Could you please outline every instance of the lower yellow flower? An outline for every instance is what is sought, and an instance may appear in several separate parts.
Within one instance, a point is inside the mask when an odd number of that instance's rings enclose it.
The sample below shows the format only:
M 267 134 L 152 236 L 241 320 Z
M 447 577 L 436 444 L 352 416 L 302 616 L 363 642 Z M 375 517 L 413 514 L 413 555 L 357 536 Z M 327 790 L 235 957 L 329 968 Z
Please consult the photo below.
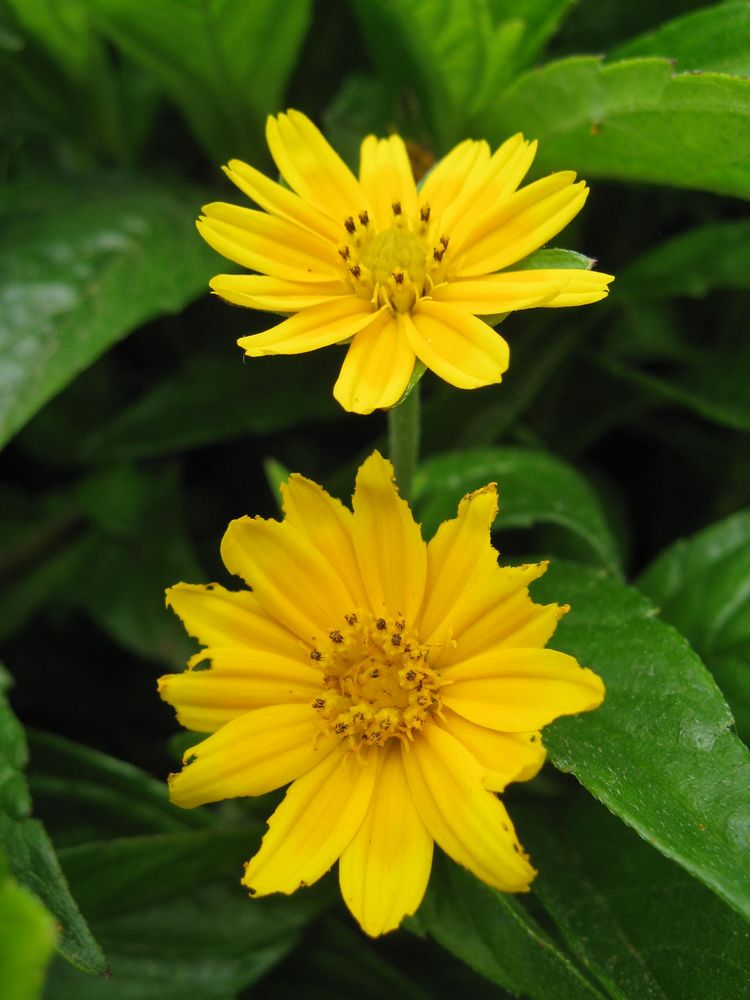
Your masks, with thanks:
M 417 359 L 447 382 L 465 390 L 499 382 L 509 363 L 508 343 L 479 318 L 535 307 L 566 307 L 593 303 L 605 297 L 612 276 L 594 271 L 554 268 L 532 270 L 512 267 L 560 232 L 582 208 L 589 191 L 572 171 L 560 171 L 517 190 L 535 157 L 536 145 L 515 134 L 492 154 L 486 141 L 465 140 L 440 161 L 417 188 L 404 142 L 396 134 L 382 140 L 370 135 L 362 143 L 357 179 L 305 114 L 292 110 L 268 120 L 266 139 L 286 188 L 244 162 L 233 159 L 225 169 L 229 178 L 264 211 L 216 202 L 205 206 L 197 225 L 202 237 L 223 256 L 260 274 L 215 276 L 210 285 L 219 296 L 237 305 L 291 315 L 271 329 L 238 340 L 248 356 L 304 353 L 335 343 L 351 342 L 333 393 L 346 410 L 363 413 L 396 405 L 408 385 Z
M 188 729 L 213 734 L 186 752 L 183 771 L 169 778 L 172 801 L 187 808 L 236 796 L 255 796 L 292 783 L 270 820 L 260 850 L 247 865 L 243 880 L 252 895 L 292 892 L 319 879 L 338 860 L 342 897 L 365 931 L 374 936 L 393 929 L 419 906 L 428 882 L 434 842 L 483 881 L 505 892 L 526 891 L 535 874 L 496 793 L 537 773 L 545 757 L 539 729 L 557 717 L 597 708 L 605 694 L 600 678 L 567 655 L 544 647 L 566 607 L 533 604 L 526 587 L 546 569 L 546 564 L 501 569 L 488 535 L 498 507 L 494 484 L 462 499 L 456 519 L 445 522 L 427 545 L 395 485 L 392 466 L 375 451 L 359 470 L 351 512 L 312 481 L 294 474 L 284 488 L 284 522 L 245 517 L 231 522 L 221 546 L 224 563 L 254 589 L 234 592 L 219 586 L 178 585 L 168 591 L 168 603 L 206 648 L 190 661 L 190 670 L 161 678 L 159 691 Z

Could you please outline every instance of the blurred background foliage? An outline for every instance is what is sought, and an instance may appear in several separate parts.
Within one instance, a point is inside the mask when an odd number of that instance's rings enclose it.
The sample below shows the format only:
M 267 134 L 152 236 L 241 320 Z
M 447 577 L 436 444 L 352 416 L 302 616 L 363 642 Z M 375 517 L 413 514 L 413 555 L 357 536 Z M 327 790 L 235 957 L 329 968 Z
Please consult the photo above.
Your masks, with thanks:
M 223 1000 L 233 997 L 529 996 L 534 998 L 746 996 L 750 959 L 748 752 L 750 725 L 750 423 L 750 351 L 746 331 L 750 270 L 750 8 L 744 0 L 708 5 L 679 0 L 652 5 L 560 0 L 117 0 L 0 0 L 0 445 L 0 624 L 7 700 L 0 707 L 0 927 L 0 994 L 14 999 Z M 618 276 L 610 300 L 585 310 L 519 312 L 502 325 L 514 359 L 502 387 L 460 393 L 425 376 L 423 463 L 415 485 L 415 508 L 429 535 L 467 490 L 497 479 L 502 499 L 498 541 L 506 559 L 540 553 L 561 561 L 543 593 L 575 606 L 559 641 L 606 676 L 608 710 L 553 726 L 547 740 L 556 768 L 510 796 L 512 813 L 541 873 L 531 899 L 504 898 L 441 859 L 428 898 L 408 928 L 375 943 L 360 936 L 337 902 L 331 879 L 295 897 L 248 902 L 237 884 L 241 865 L 261 836 L 268 801 L 184 813 L 168 805 L 162 781 L 180 753 L 171 711 L 155 697 L 155 677 L 183 664 L 192 647 L 163 605 L 163 587 L 177 581 L 227 580 L 217 546 L 228 520 L 245 513 L 275 514 L 275 484 L 284 469 L 299 470 L 346 498 L 360 457 L 384 441 L 384 416 L 353 418 L 330 397 L 340 350 L 244 363 L 234 340 L 269 321 L 206 296 L 207 280 L 226 265 L 201 243 L 192 224 L 203 202 L 240 199 L 218 170 L 232 156 L 272 170 L 264 140 L 264 118 L 288 105 L 310 114 L 354 167 L 362 135 L 399 130 L 425 164 L 468 135 L 498 143 L 517 129 L 541 141 L 534 174 L 572 167 L 592 183 L 589 204 L 561 239 Z M 581 791 L 569 771 L 627 825 Z

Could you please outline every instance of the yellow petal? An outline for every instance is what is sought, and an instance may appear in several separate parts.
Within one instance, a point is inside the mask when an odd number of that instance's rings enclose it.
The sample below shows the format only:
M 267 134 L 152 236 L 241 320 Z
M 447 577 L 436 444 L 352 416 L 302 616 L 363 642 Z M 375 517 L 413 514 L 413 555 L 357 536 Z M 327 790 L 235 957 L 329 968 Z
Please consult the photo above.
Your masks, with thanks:
M 462 623 L 461 608 L 455 615 L 454 610 L 467 587 L 472 594 L 479 578 L 497 574 L 497 554 L 490 544 L 490 529 L 498 510 L 496 484 L 492 484 L 463 498 L 459 505 L 457 517 L 442 524 L 427 546 L 428 571 L 424 602 L 418 626 L 424 641 L 429 645 L 441 645 Z
M 351 597 L 350 611 L 366 606 L 366 592 L 361 576 L 353 542 L 353 513 L 337 499 L 331 496 L 318 484 L 298 474 L 293 474 L 281 488 L 286 522 L 302 534 L 321 554 L 344 583 Z
M 459 241 L 463 233 L 475 225 L 476 220 L 495 208 L 500 201 L 514 192 L 530 167 L 535 155 L 537 143 L 526 142 L 520 132 L 506 140 L 487 161 L 471 172 L 464 185 L 441 214 L 441 227 Z
M 339 868 L 340 885 L 344 901 L 365 932 L 373 937 L 397 928 L 404 917 L 416 912 L 426 889 L 432 864 L 433 840 L 417 812 L 407 783 L 398 742 L 391 739 L 378 754 L 380 765 L 369 809 L 362 824 L 349 845 L 342 853 Z
M 380 322 L 372 324 L 356 335 L 349 348 L 338 379 L 334 388 L 334 396 L 345 410 L 362 414 L 371 413 L 374 409 L 391 407 L 400 399 L 407 386 L 414 367 L 415 357 L 399 321 L 401 314 L 393 318 L 387 310 L 380 313 Z
M 320 728 L 313 710 L 309 705 L 288 704 L 260 708 L 237 717 L 200 743 L 185 752 L 183 770 L 169 777 L 170 797 L 174 803 L 184 808 L 191 808 L 207 803 L 240 796 L 256 796 L 283 786 L 313 768 L 331 753 L 338 741 L 320 736 Z
M 208 648 L 190 661 L 191 669 L 178 674 L 164 675 L 159 681 L 159 692 L 162 698 L 176 709 L 178 721 L 189 730 L 211 732 L 240 715 L 259 707 L 299 702 L 308 705 L 324 685 L 320 670 L 303 662 L 304 650 L 300 649 L 298 661 L 253 649 Z
M 539 729 L 560 716 L 575 714 L 597 708 L 604 698 L 604 685 L 600 678 L 589 669 L 581 667 L 572 656 L 550 649 L 518 649 L 496 648 L 445 669 L 444 677 L 452 682 L 444 688 L 443 701 L 448 708 L 479 725 L 505 732 L 523 732 Z
M 395 483 L 393 465 L 376 451 L 363 463 L 358 472 L 353 500 L 354 514 L 353 528 L 356 552 L 372 611 L 377 614 L 403 615 L 409 623 L 414 621 L 423 597 L 426 575 L 426 547 L 406 501 L 400 498 Z
M 248 356 L 255 357 L 273 354 L 295 354 L 304 353 L 348 339 L 372 323 L 378 321 L 378 313 L 374 313 L 370 303 L 355 295 L 348 295 L 307 308 L 269 330 L 241 338 L 237 342 L 245 351 Z
M 202 215 L 197 222 L 198 230 L 207 242 L 218 252 L 245 267 L 280 278 L 297 281 L 323 281 L 339 278 L 341 273 L 341 260 L 332 244 L 301 227 L 284 219 L 259 211 L 218 202 L 204 206 Z
M 470 752 L 451 734 L 435 725 L 426 725 L 412 744 L 403 747 L 403 757 L 408 783 L 418 811 L 429 832 L 448 855 L 492 887 L 509 892 L 526 891 L 535 874 L 520 846 L 505 808 L 495 795 L 483 786 L 484 770 Z
M 400 207 L 400 212 L 409 217 L 415 216 L 417 209 L 417 192 L 407 151 L 402 139 L 396 135 L 383 139 L 378 139 L 373 135 L 368 135 L 362 143 L 360 154 L 360 183 L 367 199 L 377 228 L 386 228 L 394 223 L 394 203 Z
M 526 280 L 525 275 L 547 275 L 548 271 L 541 271 L 509 272 L 477 278 L 449 281 L 433 289 L 430 296 L 435 302 L 451 304 L 475 315 L 492 315 L 552 304 L 565 288 L 565 282 L 556 278 Z
M 602 299 L 608 295 L 608 285 L 614 280 L 614 276 L 600 272 L 575 269 L 541 269 L 522 272 L 506 272 L 502 275 L 489 276 L 491 280 L 507 276 L 508 280 L 514 280 L 522 275 L 525 282 L 531 283 L 535 280 L 541 284 L 550 279 L 562 281 L 562 287 L 558 294 L 539 304 L 545 308 L 554 308 L 578 306 L 593 303 Z M 488 280 L 479 277 L 478 281 Z M 534 278 L 525 277 L 534 275 Z
M 457 200 L 462 199 L 462 194 L 472 182 L 472 178 L 477 175 L 490 160 L 490 150 L 488 144 L 484 141 L 465 140 L 455 147 L 430 170 L 420 187 L 419 198 L 419 205 L 427 203 L 438 218 L 442 218 L 444 212 Z
M 290 186 L 306 201 L 342 225 L 347 218 L 367 208 L 366 200 L 358 182 L 349 169 L 306 115 L 290 109 L 286 114 L 268 119 L 266 132 L 269 148 L 281 174 Z
M 311 646 L 337 627 L 345 614 L 350 613 L 354 604 L 354 598 L 339 573 L 306 536 L 291 524 L 258 518 L 242 517 L 231 522 L 222 540 L 221 555 L 228 570 L 244 579 L 252 588 L 264 610 Z
M 244 275 L 216 275 L 209 283 L 213 291 L 227 301 L 243 307 L 289 314 L 351 294 L 351 290 L 341 281 L 315 282 L 297 282 L 273 277 L 242 274 Z
M 259 171 L 242 161 L 234 159 L 223 169 L 232 182 L 249 197 L 267 211 L 305 228 L 338 245 L 344 237 L 343 225 L 338 224 L 306 202 L 293 192 L 267 177 Z
M 238 646 L 257 651 L 261 655 L 267 654 L 295 659 L 299 657 L 301 647 L 298 637 L 267 615 L 262 609 L 255 594 L 246 590 L 233 592 L 217 584 L 197 585 L 180 583 L 166 591 L 166 603 L 181 619 L 188 633 L 204 645 L 225 647 Z
M 411 317 L 405 317 L 404 322 L 410 346 L 419 359 L 442 379 L 459 388 L 470 389 L 500 382 L 509 362 L 509 349 L 504 339 L 489 326 L 456 306 L 422 299 L 417 304 Z
M 283 800 L 268 821 L 268 829 L 259 851 L 246 866 L 243 882 L 253 895 L 264 895 L 275 892 L 290 893 L 303 886 L 314 883 L 329 869 L 350 843 L 360 827 L 370 805 L 377 768 L 377 754 L 372 754 L 365 760 L 350 752 L 335 752 L 292 785 Z
M 484 788 L 501 793 L 509 782 L 530 780 L 538 773 L 546 758 L 540 732 L 520 733 L 497 732 L 475 724 L 444 707 L 437 724 L 455 737 L 461 744 L 467 748 L 485 770 Z
M 456 259 L 455 268 L 457 277 L 466 278 L 503 269 L 533 252 L 561 231 L 581 209 L 587 198 L 588 190 L 584 182 L 572 183 L 575 176 L 572 172 L 560 172 L 527 186 L 505 200 L 496 212 L 490 212 L 476 229 L 455 247 Z

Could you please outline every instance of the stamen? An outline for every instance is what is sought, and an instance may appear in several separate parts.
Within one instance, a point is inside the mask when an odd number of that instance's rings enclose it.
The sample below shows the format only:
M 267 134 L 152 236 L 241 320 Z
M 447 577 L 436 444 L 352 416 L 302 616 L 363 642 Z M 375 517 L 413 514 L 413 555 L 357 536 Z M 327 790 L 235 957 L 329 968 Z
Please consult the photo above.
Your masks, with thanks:
M 353 217 L 350 216 L 345 220 L 344 225 L 348 233 L 353 235 L 356 229 L 356 225 L 354 221 Z
M 429 205 L 430 204 L 426 202 L 420 209 L 420 220 L 425 223 L 429 222 L 431 210 Z
M 339 249 L 338 252 L 345 262 L 350 258 L 351 252 L 349 245 Z
M 358 214 L 359 220 L 362 226 L 367 226 L 369 223 L 369 216 L 366 210 Z
M 392 211 L 395 216 L 400 216 L 402 212 L 402 207 L 400 201 L 397 200 L 392 203 Z
M 399 285 L 403 284 L 404 280 L 404 272 L 393 272 L 393 277 L 396 283 Z
M 350 268 L 350 272 L 352 276 L 356 279 L 360 279 L 361 275 L 361 267 L 357 264 Z

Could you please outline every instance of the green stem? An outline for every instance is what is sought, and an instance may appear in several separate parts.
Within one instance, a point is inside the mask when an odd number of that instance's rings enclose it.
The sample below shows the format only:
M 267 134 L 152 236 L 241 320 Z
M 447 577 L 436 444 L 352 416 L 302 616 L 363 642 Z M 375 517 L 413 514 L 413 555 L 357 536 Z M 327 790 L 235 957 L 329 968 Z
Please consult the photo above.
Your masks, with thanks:
M 418 458 L 420 433 L 420 387 L 418 381 L 402 403 L 388 411 L 389 453 L 394 466 L 401 495 L 409 501 L 411 495 L 413 480 Z

